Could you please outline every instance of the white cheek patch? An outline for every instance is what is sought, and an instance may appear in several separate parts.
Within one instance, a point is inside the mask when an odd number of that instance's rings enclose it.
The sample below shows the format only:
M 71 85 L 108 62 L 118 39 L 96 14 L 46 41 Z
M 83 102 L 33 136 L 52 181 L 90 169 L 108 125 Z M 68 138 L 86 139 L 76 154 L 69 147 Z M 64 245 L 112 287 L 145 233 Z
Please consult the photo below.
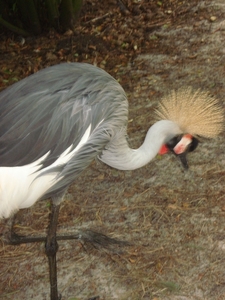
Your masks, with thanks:
M 184 153 L 187 149 L 190 144 L 191 144 L 192 140 L 192 136 L 189 134 L 185 134 L 180 141 L 173 149 L 174 152 L 178 155 Z

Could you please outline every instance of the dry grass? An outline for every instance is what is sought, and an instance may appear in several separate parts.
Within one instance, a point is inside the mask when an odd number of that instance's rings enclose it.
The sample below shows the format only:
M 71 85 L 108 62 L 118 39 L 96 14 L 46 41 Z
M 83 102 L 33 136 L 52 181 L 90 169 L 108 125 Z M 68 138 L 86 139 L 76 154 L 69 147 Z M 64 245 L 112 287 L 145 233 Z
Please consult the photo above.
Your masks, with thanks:
M 63 295 L 63 299 L 73 299 L 86 300 L 96 295 L 100 295 L 100 300 L 150 300 L 220 300 L 225 299 L 224 271 L 225 267 L 225 235 L 224 230 L 225 208 L 224 183 L 225 173 L 224 144 L 225 133 L 215 140 L 202 140 L 196 151 L 188 157 L 190 168 L 186 173 L 181 167 L 176 157 L 169 155 L 162 158 L 157 156 L 152 163 L 142 169 L 130 172 L 120 172 L 95 161 L 69 189 L 66 200 L 62 205 L 59 220 L 58 235 L 80 229 L 93 229 L 114 238 L 130 242 L 131 246 L 103 248 L 79 241 L 59 241 L 58 274 L 59 290 Z M 223 23 L 219 21 L 224 17 L 222 2 L 218 0 L 216 5 L 212 5 L 211 1 L 194 1 L 194 9 L 186 3 L 189 10 L 180 14 L 181 22 L 159 28 L 146 34 L 152 42 L 156 37 L 158 41 L 131 60 L 133 64 L 117 65 L 115 72 L 128 93 L 130 102 L 129 130 L 130 142 L 133 147 L 138 147 L 142 141 L 148 128 L 153 122 L 153 111 L 161 97 L 173 89 L 186 85 L 208 91 L 219 99 L 224 107 L 225 84 L 224 79 L 224 52 Z M 7 220 L 2 220 L 0 226 L 2 237 L 0 247 L 0 298 L 13 300 L 22 299 L 49 299 L 49 285 L 47 260 L 45 256 L 43 243 L 14 246 L 6 245 L 4 237 L 8 229 Z M 22 234 L 44 234 L 48 224 L 49 202 L 40 202 L 31 208 L 19 212 L 16 223 L 16 230 Z M 209 21 L 214 14 L 219 19 L 214 23 Z M 108 65 L 116 65 L 112 57 Z

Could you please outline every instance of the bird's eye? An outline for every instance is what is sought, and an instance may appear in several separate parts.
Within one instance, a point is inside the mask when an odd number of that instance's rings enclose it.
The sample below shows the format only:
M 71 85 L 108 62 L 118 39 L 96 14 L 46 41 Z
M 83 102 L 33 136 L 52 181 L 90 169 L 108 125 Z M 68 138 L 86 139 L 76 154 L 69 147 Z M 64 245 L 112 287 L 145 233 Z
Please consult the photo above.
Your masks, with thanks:
M 189 148 L 189 152 L 190 152 L 194 151 L 197 147 L 199 142 L 198 139 L 197 139 L 194 137 L 193 136 L 191 144 Z

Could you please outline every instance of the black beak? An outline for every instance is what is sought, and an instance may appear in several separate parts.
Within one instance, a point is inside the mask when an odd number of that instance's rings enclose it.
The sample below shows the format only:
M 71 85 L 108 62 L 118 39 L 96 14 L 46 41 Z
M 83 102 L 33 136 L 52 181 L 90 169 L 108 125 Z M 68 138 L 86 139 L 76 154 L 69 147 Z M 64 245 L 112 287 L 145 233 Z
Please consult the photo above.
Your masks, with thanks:
M 185 152 L 178 155 L 177 155 L 179 158 L 185 170 L 188 170 L 189 166 L 188 167 L 187 156 L 188 151 L 185 151 Z
M 188 153 L 193 151 L 197 148 L 198 144 L 198 141 L 194 136 L 190 145 L 189 145 L 185 151 L 185 152 L 182 153 L 177 155 L 180 159 L 181 162 L 185 170 L 188 170 L 189 166 L 188 167 L 187 156 Z

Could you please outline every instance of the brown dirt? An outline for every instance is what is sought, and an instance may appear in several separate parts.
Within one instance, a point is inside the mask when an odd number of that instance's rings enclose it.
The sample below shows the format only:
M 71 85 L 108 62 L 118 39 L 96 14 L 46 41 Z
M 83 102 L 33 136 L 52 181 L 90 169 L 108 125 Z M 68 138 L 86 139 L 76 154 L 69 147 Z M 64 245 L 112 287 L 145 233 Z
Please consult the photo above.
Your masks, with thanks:
M 225 161 L 223 140 L 224 132 L 217 140 L 203 140 L 197 150 L 189 156 L 190 171 L 184 171 L 175 157 L 171 155 L 155 158 L 149 165 L 136 171 L 124 172 L 112 169 L 98 162 L 94 162 L 70 188 L 61 209 L 58 232 L 64 233 L 83 228 L 95 230 L 116 238 L 133 242 L 131 246 L 109 251 L 76 241 L 59 241 L 58 264 L 58 285 L 64 299 L 86 300 L 98 295 L 100 300 L 138 300 L 142 299 L 161 300 L 225 300 L 225 198 L 224 193 Z M 225 52 L 224 48 L 225 32 L 225 5 L 223 0 L 209 1 L 141 1 L 124 1 L 129 10 L 122 14 L 115 1 L 102 1 L 99 8 L 99 1 L 86 1 L 75 35 L 61 35 L 51 32 L 46 36 L 27 39 L 23 46 L 13 37 L 5 34 L 1 34 L 0 85 L 2 89 L 16 81 L 44 67 L 64 61 L 86 61 L 102 67 L 119 80 L 126 91 L 130 102 L 129 126 L 128 131 L 131 146 L 136 147 L 140 145 L 148 128 L 153 122 L 153 111 L 160 98 L 173 88 L 184 86 L 190 86 L 208 91 L 219 98 L 224 106 L 225 84 Z M 8 228 L 8 220 L 2 220 L 0 230 L 2 235 L 0 247 L 0 299 L 49 299 L 48 266 L 43 244 L 31 244 L 16 246 L 7 245 L 4 235 Z M 30 208 L 19 212 L 16 223 L 17 230 L 25 234 L 37 234 L 45 231 L 48 225 L 49 202 L 43 201 Z

